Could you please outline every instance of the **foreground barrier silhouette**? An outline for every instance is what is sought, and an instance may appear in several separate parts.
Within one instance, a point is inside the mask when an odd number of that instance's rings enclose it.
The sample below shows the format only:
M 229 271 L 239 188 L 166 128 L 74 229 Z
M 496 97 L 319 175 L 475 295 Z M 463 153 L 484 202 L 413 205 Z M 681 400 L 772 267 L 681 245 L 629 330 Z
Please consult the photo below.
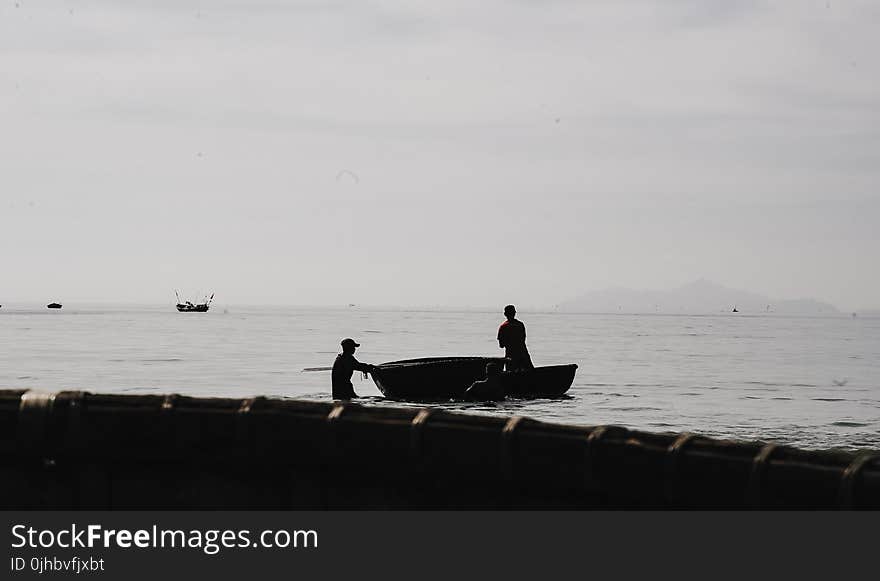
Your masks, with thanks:
M 690 434 L 654 434 L 614 426 L 580 427 L 544 423 L 520 417 L 504 418 L 467 415 L 428 409 L 378 407 L 262 398 L 240 399 L 95 394 L 69 391 L 51 394 L 21 391 L 0 391 L 0 509 L 746 509 L 880 509 L 880 461 L 877 456 L 836 451 L 807 451 L 771 444 L 717 440 Z

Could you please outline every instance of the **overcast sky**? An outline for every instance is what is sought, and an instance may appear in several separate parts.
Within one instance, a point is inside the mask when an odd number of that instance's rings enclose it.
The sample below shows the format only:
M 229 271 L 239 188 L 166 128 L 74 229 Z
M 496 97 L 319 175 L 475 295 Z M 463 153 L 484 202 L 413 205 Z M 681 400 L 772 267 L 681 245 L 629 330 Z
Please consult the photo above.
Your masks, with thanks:
M 608 287 L 669 288 L 700 277 L 777 297 L 813 296 L 846 308 L 880 307 L 880 61 L 880 3 L 873 1 L 666 0 L 453 2 L 381 1 L 0 0 L 0 301 L 89 300 L 167 302 L 175 289 L 214 291 L 224 303 L 431 305 L 554 304 L 586 290 Z

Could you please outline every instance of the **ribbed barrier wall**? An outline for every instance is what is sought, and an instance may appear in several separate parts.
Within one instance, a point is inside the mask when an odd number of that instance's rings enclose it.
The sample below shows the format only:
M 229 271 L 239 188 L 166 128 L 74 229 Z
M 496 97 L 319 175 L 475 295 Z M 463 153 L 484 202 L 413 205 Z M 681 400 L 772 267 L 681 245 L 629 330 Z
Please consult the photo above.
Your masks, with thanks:
M 38 393 L 0 390 L 0 508 L 9 509 L 534 509 L 682 508 L 687 509 L 880 509 L 880 462 L 875 456 L 826 451 L 806 451 L 780 446 L 717 440 L 686 434 L 645 433 L 614 426 L 580 427 L 550 424 L 527 419 L 475 416 L 438 411 L 257 398 L 238 399 L 90 394 L 83 392 Z

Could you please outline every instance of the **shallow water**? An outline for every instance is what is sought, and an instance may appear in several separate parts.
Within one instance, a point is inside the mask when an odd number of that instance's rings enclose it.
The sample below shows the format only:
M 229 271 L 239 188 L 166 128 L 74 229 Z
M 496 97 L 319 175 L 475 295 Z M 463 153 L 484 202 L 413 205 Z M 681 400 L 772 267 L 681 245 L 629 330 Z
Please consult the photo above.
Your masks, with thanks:
M 523 312 L 530 350 L 536 366 L 576 362 L 580 367 L 568 396 L 560 399 L 512 400 L 497 404 L 442 403 L 446 409 L 501 415 L 521 414 L 548 421 L 582 425 L 613 424 L 652 431 L 692 431 L 712 436 L 773 441 L 808 448 L 880 448 L 880 318 L 751 316 L 740 314 L 701 316 L 669 315 L 594 315 Z M 237 397 L 253 395 L 329 400 L 329 372 L 302 372 L 302 368 L 332 365 L 341 337 L 352 336 L 362 344 L 356 357 L 370 363 L 415 357 L 446 355 L 501 355 L 494 337 L 502 318 L 498 313 L 337 309 L 216 307 L 206 314 L 178 314 L 173 307 L 145 307 L 34 309 L 4 305 L 0 313 L 0 388 L 71 389 L 118 393 L 179 393 L 187 395 Z M 384 400 L 372 382 L 355 373 L 354 384 L 365 405 L 407 405 Z

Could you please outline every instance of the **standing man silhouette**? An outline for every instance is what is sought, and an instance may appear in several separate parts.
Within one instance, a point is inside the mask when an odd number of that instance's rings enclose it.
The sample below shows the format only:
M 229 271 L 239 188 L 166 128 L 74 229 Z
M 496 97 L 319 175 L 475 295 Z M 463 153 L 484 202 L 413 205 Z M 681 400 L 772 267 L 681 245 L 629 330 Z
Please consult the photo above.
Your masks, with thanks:
M 514 305 L 507 305 L 504 309 L 504 314 L 507 319 L 500 327 L 498 331 L 498 337 L 499 347 L 505 349 L 505 356 L 508 360 L 506 366 L 506 371 L 529 370 L 534 368 L 526 344 L 526 334 L 525 325 L 515 318 L 516 312 Z

